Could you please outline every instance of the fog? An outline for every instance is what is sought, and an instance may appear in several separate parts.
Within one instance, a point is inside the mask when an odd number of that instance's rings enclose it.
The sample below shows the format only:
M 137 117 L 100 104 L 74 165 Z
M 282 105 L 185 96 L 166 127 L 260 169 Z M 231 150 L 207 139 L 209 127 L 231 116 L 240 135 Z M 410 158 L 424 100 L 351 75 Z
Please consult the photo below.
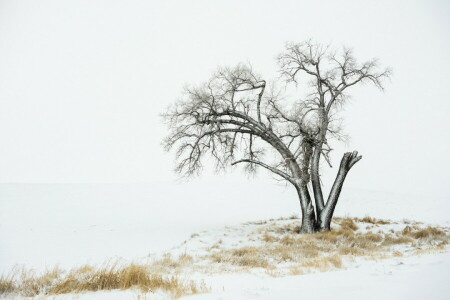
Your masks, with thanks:
M 331 159 L 337 166 L 343 151 L 358 150 L 364 158 L 351 172 L 346 185 L 356 188 L 440 197 L 448 197 L 450 139 L 448 135 L 450 104 L 447 92 L 450 75 L 450 5 L 445 1 L 335 1 L 1 1 L 0 10 L 0 182 L 45 183 L 153 182 L 160 181 L 177 183 L 177 176 L 173 172 L 173 153 L 165 153 L 160 144 L 167 130 L 158 114 L 179 97 L 185 84 L 195 84 L 207 79 L 217 66 L 233 65 L 239 62 L 250 62 L 255 70 L 269 79 L 278 76 L 275 58 L 287 41 L 299 42 L 309 38 L 338 47 L 345 45 L 353 48 L 357 58 L 364 60 L 377 57 L 382 65 L 391 67 L 394 74 L 384 93 L 367 85 L 354 90 L 352 99 L 343 112 L 345 131 L 352 137 L 347 144 L 337 145 Z M 230 174 L 220 175 L 205 173 L 205 177 L 218 176 L 217 185 L 234 180 L 248 182 L 249 191 L 258 182 L 267 182 L 272 177 L 262 170 L 255 179 L 249 179 L 237 169 Z M 324 168 L 324 181 L 328 183 L 337 170 Z

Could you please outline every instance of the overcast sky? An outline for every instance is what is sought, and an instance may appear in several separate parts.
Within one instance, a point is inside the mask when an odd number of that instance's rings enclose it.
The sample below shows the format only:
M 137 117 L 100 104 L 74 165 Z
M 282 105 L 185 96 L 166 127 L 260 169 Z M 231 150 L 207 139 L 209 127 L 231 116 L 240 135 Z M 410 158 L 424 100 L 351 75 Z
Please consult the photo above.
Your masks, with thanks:
M 344 112 L 346 132 L 352 137 L 348 144 L 337 147 L 332 159 L 337 165 L 344 150 L 359 150 L 364 159 L 350 172 L 348 186 L 368 189 L 448 196 L 450 191 L 449 83 L 450 75 L 450 6 L 448 1 L 164 1 L 39 1 L 1 0 L 0 5 L 0 182 L 152 182 L 158 180 L 173 180 L 173 155 L 164 153 L 159 142 L 167 132 L 159 116 L 165 107 L 177 99 L 185 83 L 197 83 L 207 79 L 217 66 L 233 65 L 239 62 L 250 62 L 255 70 L 269 79 L 277 76 L 275 58 L 287 41 L 299 42 L 309 38 L 338 47 L 345 45 L 353 48 L 356 56 L 362 60 L 378 57 L 382 65 L 392 67 L 394 74 L 384 93 L 367 85 L 356 89 Z M 336 169 L 326 170 L 325 181 L 334 176 Z M 244 178 L 236 169 L 231 179 Z M 258 181 L 269 177 L 268 173 L 260 172 Z

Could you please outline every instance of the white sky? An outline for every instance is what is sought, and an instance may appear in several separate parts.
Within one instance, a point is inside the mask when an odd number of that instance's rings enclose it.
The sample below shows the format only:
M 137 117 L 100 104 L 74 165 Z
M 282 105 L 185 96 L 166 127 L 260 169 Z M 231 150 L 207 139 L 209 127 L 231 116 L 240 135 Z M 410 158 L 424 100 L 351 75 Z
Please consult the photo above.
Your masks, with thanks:
M 159 116 L 166 106 L 176 100 L 186 83 L 195 83 L 205 80 L 218 65 L 232 65 L 242 61 L 251 62 L 255 70 L 269 78 L 276 76 L 275 56 L 282 50 L 285 41 L 301 41 L 311 37 L 320 42 L 352 46 L 357 57 L 363 60 L 378 57 L 382 64 L 393 67 L 394 74 L 384 93 L 367 86 L 355 90 L 353 99 L 345 109 L 346 131 L 352 138 L 349 144 L 338 147 L 332 158 L 336 166 L 344 150 L 359 150 L 364 159 L 351 171 L 347 184 L 352 187 L 412 193 L 428 193 L 448 197 L 450 190 L 450 139 L 448 134 L 450 106 L 448 91 L 450 75 L 450 6 L 448 1 L 167 1 L 39 1 L 2 0 L 0 4 L 0 182 L 147 182 L 173 179 L 173 155 L 164 153 L 159 143 L 167 131 Z M 237 170 L 227 180 L 246 178 Z M 334 168 L 324 178 L 326 182 L 335 174 Z M 258 181 L 270 177 L 261 171 Z

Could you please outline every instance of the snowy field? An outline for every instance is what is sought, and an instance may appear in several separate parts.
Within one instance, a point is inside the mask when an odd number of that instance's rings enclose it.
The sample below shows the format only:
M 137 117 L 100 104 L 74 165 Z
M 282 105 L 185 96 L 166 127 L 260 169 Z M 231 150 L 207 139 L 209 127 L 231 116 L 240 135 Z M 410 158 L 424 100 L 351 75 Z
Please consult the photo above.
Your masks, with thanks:
M 167 300 L 178 297 L 191 300 L 300 299 L 450 300 L 450 139 L 444 136 L 450 126 L 450 103 L 447 88 L 450 77 L 450 1 L 365 1 L 363 6 L 355 0 L 217 1 L 85 1 L 0 1 L 0 298 L 23 300 L 96 300 Z M 239 149 L 229 148 L 240 159 L 264 152 L 253 139 L 270 130 L 284 141 L 292 137 L 300 142 L 294 156 L 303 162 L 310 144 L 317 150 L 316 141 L 324 142 L 323 154 L 330 154 L 328 164 L 320 158 L 320 174 L 324 195 L 328 195 L 345 152 L 357 150 L 364 158 L 348 175 L 335 210 L 332 231 L 306 235 L 296 234 L 301 209 L 295 190 L 263 169 L 256 176 L 248 175 L 240 164 L 223 173 L 213 171 L 214 161 L 205 156 L 201 176 L 185 181 L 174 174 L 176 151 L 166 152 L 161 145 L 171 136 L 165 112 L 195 108 L 206 112 L 191 111 L 197 126 L 227 129 L 209 132 L 214 135 L 235 131 L 239 124 L 220 117 L 239 118 L 224 100 L 230 97 L 231 107 L 258 120 L 243 124 L 253 130 L 248 140 L 241 140 Z M 271 164 L 278 158 L 269 150 L 263 162 Z M 208 82 L 218 66 L 222 76 Z M 224 75 L 236 65 L 240 66 L 232 77 Z M 195 105 L 184 105 L 177 101 L 190 98 Z M 200 98 L 210 102 L 207 106 L 200 105 Z M 292 140 L 287 148 L 298 144 Z M 271 142 L 265 146 L 281 146 Z
M 448 281 L 450 266 L 450 252 L 447 253 L 404 258 L 398 258 L 367 262 L 355 268 L 312 274 L 275 278 L 242 274 L 225 275 L 208 278 L 206 283 L 213 287 L 212 293 L 189 296 L 181 298 L 196 300 L 217 299 L 234 299 L 238 300 L 255 299 L 284 299 L 288 300 L 305 299 L 384 299 L 388 300 L 411 299 L 447 299 L 450 292 Z M 136 299 L 168 299 L 162 295 L 142 294 L 137 291 L 114 291 L 107 292 L 86 293 L 78 296 L 68 295 L 47 298 L 62 300 L 75 299 L 90 300 L 99 299 L 103 300 Z
M 240 227 L 243 222 L 290 216 L 298 211 L 298 203 L 292 191 L 281 185 L 265 182 L 222 183 L 213 181 L 201 180 L 187 183 L 121 184 L 0 184 L 0 271 L 4 274 L 17 264 L 40 270 L 57 265 L 67 269 L 87 263 L 99 264 L 109 259 L 121 259 L 142 261 L 172 250 L 195 234 L 224 232 L 226 226 Z M 273 277 L 262 274 L 216 274 L 202 279 L 212 292 L 188 297 L 192 299 L 297 299 L 300 294 L 311 299 L 321 299 L 332 295 L 338 299 L 423 299 L 425 294 L 431 299 L 445 299 L 450 291 L 446 281 L 450 274 L 450 254 L 445 253 L 427 254 L 371 261 L 360 261 L 343 269 L 320 273 L 281 277 Z M 410 220 L 449 226 L 449 199 L 435 198 L 419 201 L 421 197 L 361 190 L 347 189 L 343 193 L 335 215 L 363 217 L 367 215 L 399 221 Z M 165 299 L 167 295 L 141 294 L 137 291 L 85 293 L 79 299 Z M 247 235 L 243 232 L 236 240 L 245 240 Z M 72 299 L 73 295 L 65 295 L 56 299 Z M 320 288 L 325 280 L 329 283 L 326 288 Z

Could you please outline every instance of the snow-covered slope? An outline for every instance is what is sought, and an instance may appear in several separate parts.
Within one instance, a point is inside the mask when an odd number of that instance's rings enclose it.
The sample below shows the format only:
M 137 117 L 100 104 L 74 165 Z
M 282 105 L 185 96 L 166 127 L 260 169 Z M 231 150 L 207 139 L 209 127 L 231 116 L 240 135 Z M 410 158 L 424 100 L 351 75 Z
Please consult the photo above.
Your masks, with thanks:
M 233 299 L 237 300 L 252 299 L 284 299 L 288 300 L 305 299 L 388 299 L 396 300 L 403 299 L 447 299 L 450 292 L 450 286 L 448 280 L 450 273 L 450 252 L 445 253 L 402 258 L 398 258 L 375 261 L 366 261 L 355 268 L 318 273 L 276 278 L 254 276 L 247 274 L 239 274 L 215 276 L 207 279 L 207 283 L 213 288 L 213 293 L 203 294 L 187 297 L 185 299 Z
M 192 182 L 188 184 L 155 183 L 148 184 L 0 184 L 0 272 L 5 273 L 17 264 L 40 270 L 57 264 L 66 269 L 86 263 L 97 264 L 112 258 L 145 261 L 166 252 L 201 251 L 201 237 L 206 238 L 205 244 L 211 243 L 215 235 L 221 235 L 230 228 L 242 228 L 241 222 L 290 216 L 299 210 L 298 204 L 292 191 L 280 185 L 267 184 Z M 375 261 L 359 261 L 347 269 L 304 275 L 280 277 L 249 273 L 212 274 L 206 278 L 199 276 L 211 289 L 211 293 L 196 295 L 189 299 L 296 299 L 300 296 L 311 299 L 321 299 L 332 296 L 336 299 L 422 299 L 426 294 L 432 299 L 444 299 L 450 292 L 444 281 L 450 274 L 450 256 L 447 252 Z M 423 197 L 352 189 L 345 189 L 335 212 L 340 216 L 371 216 L 396 220 L 409 219 L 448 226 L 450 209 L 448 198 L 430 198 L 424 201 Z M 146 299 L 154 299 L 155 294 L 145 295 L 133 290 L 127 291 L 89 293 L 83 294 L 80 299 Z M 249 243 L 246 230 L 231 233 L 233 241 Z M 72 295 L 64 295 L 56 299 L 71 299 Z M 165 294 L 159 294 L 157 298 L 167 298 Z M 190 238 L 195 233 L 199 234 L 198 238 Z M 191 244 L 182 244 L 187 239 Z

